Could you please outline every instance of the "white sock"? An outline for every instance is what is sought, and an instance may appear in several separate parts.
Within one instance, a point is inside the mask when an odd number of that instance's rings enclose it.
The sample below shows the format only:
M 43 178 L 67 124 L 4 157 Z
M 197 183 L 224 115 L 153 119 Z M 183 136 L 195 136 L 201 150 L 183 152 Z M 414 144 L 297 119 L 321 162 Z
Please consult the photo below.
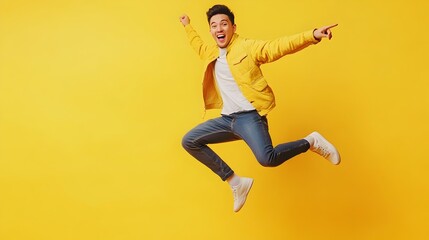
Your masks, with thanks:
M 232 187 L 234 187 L 240 184 L 240 176 L 239 176 L 234 173 L 234 174 L 227 179 L 228 184 Z
M 309 142 L 310 146 L 310 147 L 314 145 L 314 141 L 315 141 L 313 136 L 309 135 L 304 138 L 304 139 Z

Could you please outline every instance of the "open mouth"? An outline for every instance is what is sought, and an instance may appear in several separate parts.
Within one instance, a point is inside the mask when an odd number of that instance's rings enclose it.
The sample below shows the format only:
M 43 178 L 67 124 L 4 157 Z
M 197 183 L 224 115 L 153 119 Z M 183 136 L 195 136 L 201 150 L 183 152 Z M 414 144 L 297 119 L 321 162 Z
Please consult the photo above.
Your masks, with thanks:
M 217 38 L 220 40 L 224 40 L 225 39 L 225 35 L 221 34 L 216 36 L 218 37 Z

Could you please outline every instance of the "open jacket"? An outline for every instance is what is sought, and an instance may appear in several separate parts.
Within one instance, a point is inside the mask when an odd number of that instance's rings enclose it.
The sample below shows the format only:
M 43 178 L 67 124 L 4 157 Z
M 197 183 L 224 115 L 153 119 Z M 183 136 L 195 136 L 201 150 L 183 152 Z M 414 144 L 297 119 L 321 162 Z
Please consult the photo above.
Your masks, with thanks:
M 255 40 L 243 38 L 235 33 L 227 47 L 227 60 L 230 70 L 242 93 L 255 108 L 260 115 L 265 115 L 275 107 L 275 98 L 273 93 L 261 71 L 260 66 L 263 64 L 275 61 L 284 56 L 298 51 L 308 46 L 320 42 L 313 37 L 313 29 L 302 33 L 291 36 L 282 37 L 269 41 Z M 203 42 L 199 35 L 189 23 L 185 28 L 190 44 L 204 62 L 203 95 L 205 109 L 222 109 L 223 103 L 215 82 L 214 67 L 215 62 L 219 55 L 219 47 L 215 44 L 209 45 Z

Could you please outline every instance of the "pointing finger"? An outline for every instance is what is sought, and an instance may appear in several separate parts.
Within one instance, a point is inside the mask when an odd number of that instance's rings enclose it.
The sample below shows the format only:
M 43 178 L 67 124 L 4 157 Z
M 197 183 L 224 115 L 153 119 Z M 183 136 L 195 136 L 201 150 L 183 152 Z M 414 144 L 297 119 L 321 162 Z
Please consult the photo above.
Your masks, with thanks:
M 326 26 L 325 29 L 327 30 L 332 28 L 338 26 L 338 24 L 331 24 L 333 25 Z

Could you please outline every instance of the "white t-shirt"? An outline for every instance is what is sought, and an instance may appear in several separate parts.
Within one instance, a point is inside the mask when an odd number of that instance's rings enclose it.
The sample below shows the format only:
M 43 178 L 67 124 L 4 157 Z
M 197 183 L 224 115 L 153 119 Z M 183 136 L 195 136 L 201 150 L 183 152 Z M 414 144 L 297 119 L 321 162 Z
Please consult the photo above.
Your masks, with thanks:
M 256 110 L 253 106 L 244 96 L 238 86 L 232 75 L 227 62 L 226 56 L 227 50 L 224 48 L 220 48 L 220 54 L 215 64 L 215 77 L 223 102 L 223 108 L 221 113 L 227 115 L 238 112 Z

